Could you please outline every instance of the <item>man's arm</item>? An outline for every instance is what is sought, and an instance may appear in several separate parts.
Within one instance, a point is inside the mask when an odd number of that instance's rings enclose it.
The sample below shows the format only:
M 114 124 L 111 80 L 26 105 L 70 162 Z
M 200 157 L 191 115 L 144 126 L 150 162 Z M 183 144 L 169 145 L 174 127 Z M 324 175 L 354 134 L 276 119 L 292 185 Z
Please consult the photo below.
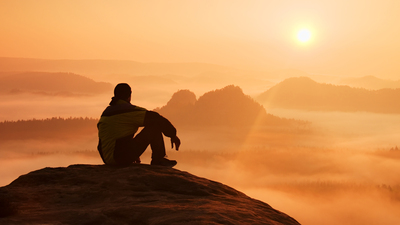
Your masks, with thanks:
M 169 120 L 165 118 L 158 113 L 153 111 L 146 111 L 145 117 L 144 120 L 144 126 L 151 126 L 159 128 L 164 135 L 171 138 L 176 136 L 176 129 Z
M 172 149 L 175 145 L 176 150 L 180 150 L 179 149 L 181 143 L 179 139 L 176 134 L 177 133 L 176 129 L 169 120 L 162 116 L 158 113 L 153 111 L 146 111 L 145 117 L 144 120 L 144 126 L 154 126 L 159 128 L 164 135 L 171 138 L 171 143 Z

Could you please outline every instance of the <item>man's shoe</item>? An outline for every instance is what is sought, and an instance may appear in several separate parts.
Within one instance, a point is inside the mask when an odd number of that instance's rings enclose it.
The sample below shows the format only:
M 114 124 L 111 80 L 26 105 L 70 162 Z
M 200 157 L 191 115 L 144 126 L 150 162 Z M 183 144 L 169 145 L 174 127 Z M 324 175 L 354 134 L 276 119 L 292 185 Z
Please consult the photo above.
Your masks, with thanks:
M 151 165 L 163 166 L 170 167 L 174 167 L 177 163 L 177 161 L 175 160 L 170 160 L 166 158 L 162 158 L 160 159 L 154 160 L 154 158 L 151 162 Z

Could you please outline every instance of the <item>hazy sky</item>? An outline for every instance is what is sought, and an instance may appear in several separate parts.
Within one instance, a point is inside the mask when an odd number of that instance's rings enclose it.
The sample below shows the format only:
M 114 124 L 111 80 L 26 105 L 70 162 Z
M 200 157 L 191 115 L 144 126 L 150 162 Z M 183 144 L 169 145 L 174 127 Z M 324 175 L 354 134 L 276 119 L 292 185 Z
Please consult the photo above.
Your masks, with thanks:
M 258 69 L 295 68 L 311 73 L 341 75 L 373 75 L 385 78 L 400 79 L 400 1 L 390 0 L 244 0 L 112 0 L 0 0 L 0 56 L 57 59 L 116 59 L 133 60 L 141 62 L 203 62 Z M 311 39 L 306 43 L 302 43 L 296 39 L 297 32 L 303 28 L 310 29 Z

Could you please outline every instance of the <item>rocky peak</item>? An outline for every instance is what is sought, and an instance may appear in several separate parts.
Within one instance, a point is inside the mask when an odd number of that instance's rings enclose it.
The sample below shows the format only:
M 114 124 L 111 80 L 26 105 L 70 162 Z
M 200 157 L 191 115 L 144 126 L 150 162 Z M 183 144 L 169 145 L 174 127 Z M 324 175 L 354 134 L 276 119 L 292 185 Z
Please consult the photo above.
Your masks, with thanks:
M 0 224 L 124 224 L 253 224 L 288 224 L 299 224 L 296 220 L 260 201 L 253 199 L 238 191 L 223 184 L 195 176 L 189 173 L 170 168 L 145 165 L 134 165 L 127 167 L 119 168 L 102 165 L 72 165 L 67 167 L 41 169 L 21 176 L 10 184 L 0 188 Z

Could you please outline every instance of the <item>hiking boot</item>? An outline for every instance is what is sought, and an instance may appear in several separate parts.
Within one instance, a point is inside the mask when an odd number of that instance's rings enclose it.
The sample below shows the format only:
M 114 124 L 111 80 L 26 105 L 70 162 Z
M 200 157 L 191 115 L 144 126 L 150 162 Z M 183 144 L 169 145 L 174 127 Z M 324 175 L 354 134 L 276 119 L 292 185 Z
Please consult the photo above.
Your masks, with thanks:
M 151 162 L 151 165 L 163 166 L 170 167 L 174 167 L 177 163 L 177 161 L 175 160 L 170 160 L 166 158 L 163 158 L 159 159 L 156 160 L 154 158 Z

